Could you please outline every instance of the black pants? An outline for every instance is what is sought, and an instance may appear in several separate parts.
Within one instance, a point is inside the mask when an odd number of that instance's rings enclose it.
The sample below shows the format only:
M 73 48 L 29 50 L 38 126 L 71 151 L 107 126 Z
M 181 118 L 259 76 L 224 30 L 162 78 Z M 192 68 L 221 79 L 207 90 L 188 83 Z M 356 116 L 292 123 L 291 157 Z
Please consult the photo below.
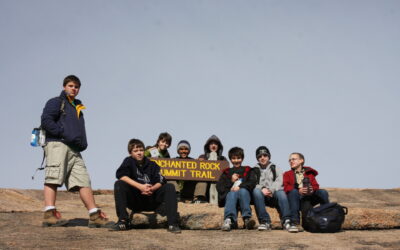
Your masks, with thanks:
M 165 184 L 157 190 L 150 196 L 142 195 L 139 190 L 131 186 L 123 181 L 119 180 L 115 182 L 114 188 L 114 192 L 116 212 L 119 220 L 123 220 L 127 221 L 129 218 L 129 216 L 126 209 L 129 208 L 134 212 L 149 211 L 154 211 L 161 203 L 165 202 L 165 206 L 167 217 L 168 225 L 174 225 L 178 224 L 177 203 L 176 193 L 175 188 L 172 184 Z

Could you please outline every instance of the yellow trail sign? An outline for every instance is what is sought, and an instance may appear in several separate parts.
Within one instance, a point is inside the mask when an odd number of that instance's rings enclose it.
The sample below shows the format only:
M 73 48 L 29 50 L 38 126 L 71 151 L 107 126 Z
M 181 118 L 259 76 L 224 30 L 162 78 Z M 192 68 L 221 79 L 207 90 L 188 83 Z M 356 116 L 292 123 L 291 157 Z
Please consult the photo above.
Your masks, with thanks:
M 217 181 L 222 173 L 223 169 L 229 168 L 229 163 L 226 161 L 210 161 L 189 159 L 185 159 L 149 158 L 153 161 L 159 165 L 161 170 L 161 174 L 169 180 L 186 180 L 209 181 Z

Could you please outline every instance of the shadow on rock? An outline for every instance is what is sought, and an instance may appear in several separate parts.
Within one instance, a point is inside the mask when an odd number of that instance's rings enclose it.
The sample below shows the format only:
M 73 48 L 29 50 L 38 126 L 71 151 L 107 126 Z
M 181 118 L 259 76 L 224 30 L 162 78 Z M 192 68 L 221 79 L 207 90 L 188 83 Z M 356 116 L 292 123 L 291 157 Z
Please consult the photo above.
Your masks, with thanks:
M 86 219 L 80 218 L 77 218 L 69 220 L 67 225 L 65 226 L 68 227 L 72 227 L 83 226 L 87 227 L 88 225 L 88 221 L 90 220 Z

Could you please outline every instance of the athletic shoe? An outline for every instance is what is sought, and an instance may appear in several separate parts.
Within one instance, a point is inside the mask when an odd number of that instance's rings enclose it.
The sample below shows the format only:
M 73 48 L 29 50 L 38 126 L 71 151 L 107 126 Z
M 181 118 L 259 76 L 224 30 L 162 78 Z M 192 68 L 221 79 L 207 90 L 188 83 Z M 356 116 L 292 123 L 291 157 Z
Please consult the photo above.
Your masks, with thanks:
M 291 223 L 292 222 L 288 219 L 284 221 L 283 227 L 284 229 L 291 233 L 295 233 L 299 232 L 299 230 L 296 226 L 295 224 Z
M 129 230 L 131 228 L 130 223 L 131 222 L 120 220 L 112 226 L 110 227 L 110 231 L 122 231 Z
M 250 217 L 251 218 L 244 218 L 244 228 L 250 230 L 254 229 L 255 224 L 256 224 L 254 220 Z
M 269 223 L 261 223 L 260 225 L 259 223 L 258 230 L 260 231 L 264 231 L 271 230 L 271 224 Z
M 181 230 L 179 226 L 177 225 L 170 225 L 167 230 L 169 232 L 179 234 L 177 233 L 181 233 Z
M 232 222 L 231 218 L 226 218 L 228 219 L 225 219 L 222 226 L 221 225 L 221 230 L 224 231 L 229 231 L 231 230 Z

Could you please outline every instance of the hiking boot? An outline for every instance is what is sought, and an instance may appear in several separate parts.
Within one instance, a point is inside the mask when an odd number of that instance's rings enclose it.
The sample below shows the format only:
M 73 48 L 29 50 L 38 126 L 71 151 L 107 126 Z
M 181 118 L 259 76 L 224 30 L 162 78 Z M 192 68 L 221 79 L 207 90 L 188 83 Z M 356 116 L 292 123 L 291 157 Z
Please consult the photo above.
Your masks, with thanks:
M 109 221 L 105 214 L 99 209 L 98 208 L 97 212 L 91 213 L 90 216 L 88 226 L 90 228 L 111 228 L 114 224 L 113 222 Z
M 259 232 L 260 231 L 264 231 L 271 230 L 271 224 L 269 223 L 260 223 L 258 227 Z
M 254 229 L 255 224 L 256 224 L 254 220 L 250 217 L 248 218 L 244 218 L 244 228 L 250 230 Z
M 64 226 L 69 222 L 66 220 L 62 220 L 61 218 L 61 214 L 55 209 L 51 209 L 44 212 L 44 218 L 42 224 L 43 227 L 55 227 Z
M 299 230 L 295 224 L 291 223 L 292 222 L 289 219 L 285 220 L 285 221 L 283 225 L 284 230 L 286 230 L 291 233 L 295 233 L 299 232 Z
M 131 223 L 129 221 L 119 220 L 119 221 L 110 227 L 110 231 L 125 231 L 131 229 Z
M 172 225 L 168 226 L 168 227 L 167 231 L 173 233 L 177 233 L 175 234 L 181 233 L 181 230 L 179 226 L 177 225 Z
M 221 225 L 221 230 L 224 231 L 230 231 L 232 226 L 232 222 L 231 218 L 226 218 L 224 221 L 222 227 Z

